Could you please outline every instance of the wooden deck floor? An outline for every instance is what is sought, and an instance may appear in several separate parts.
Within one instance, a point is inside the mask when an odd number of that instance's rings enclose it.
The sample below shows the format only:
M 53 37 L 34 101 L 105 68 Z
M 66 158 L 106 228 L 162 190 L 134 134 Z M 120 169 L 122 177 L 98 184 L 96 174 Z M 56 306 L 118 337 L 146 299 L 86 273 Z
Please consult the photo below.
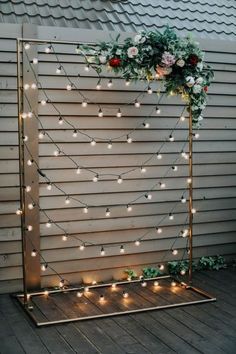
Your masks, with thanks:
M 206 353 L 236 353 L 236 293 L 235 270 L 231 268 L 217 272 L 194 273 L 194 284 L 211 293 L 217 297 L 217 302 L 172 309 L 122 316 L 111 318 L 91 320 L 83 322 L 77 322 L 64 325 L 57 325 L 50 327 L 36 328 L 17 303 L 7 295 L 0 295 L 0 353 L 14 354 L 23 353 L 35 354 L 42 353 L 102 353 L 106 354 L 133 353 L 179 353 L 183 354 Z

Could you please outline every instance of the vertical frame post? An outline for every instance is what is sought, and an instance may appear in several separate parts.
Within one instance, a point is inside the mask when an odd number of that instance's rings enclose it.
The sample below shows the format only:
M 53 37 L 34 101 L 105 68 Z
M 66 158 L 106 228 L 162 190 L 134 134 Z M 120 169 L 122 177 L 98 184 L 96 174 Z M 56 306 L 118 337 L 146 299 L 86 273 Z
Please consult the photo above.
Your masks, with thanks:
M 192 211 L 193 205 L 193 144 L 192 123 L 192 114 L 191 107 L 189 104 L 189 180 L 190 178 L 189 185 L 189 203 L 188 207 L 189 219 L 189 282 L 191 285 L 192 281 L 192 275 L 193 271 L 192 267 L 193 255 L 193 215 Z

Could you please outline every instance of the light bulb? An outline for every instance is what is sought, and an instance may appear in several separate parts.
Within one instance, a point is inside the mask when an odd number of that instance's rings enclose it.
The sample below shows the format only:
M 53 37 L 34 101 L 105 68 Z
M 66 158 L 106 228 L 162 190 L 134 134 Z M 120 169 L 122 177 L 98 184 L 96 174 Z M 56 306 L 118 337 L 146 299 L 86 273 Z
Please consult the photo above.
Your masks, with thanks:
M 128 298 L 129 295 L 128 292 L 124 291 L 123 292 L 122 294 L 124 298 Z
M 148 85 L 147 92 L 148 94 L 152 94 L 153 92 L 151 87 L 149 86 Z
M 169 213 L 169 220 L 174 220 L 174 215 L 171 213 Z
M 104 257 L 105 253 L 104 247 L 102 247 L 100 253 L 102 257 L 103 255 Z
M 132 143 L 132 139 L 128 134 L 127 137 L 127 143 Z
M 185 116 L 181 115 L 180 120 L 181 121 L 185 121 L 186 117 L 185 119 Z
M 22 215 L 23 211 L 21 209 L 17 209 L 16 211 L 16 215 Z
M 165 268 L 163 264 L 162 263 L 159 267 L 160 270 L 164 270 L 164 268 Z
M 56 70 L 57 75 L 58 74 L 61 74 L 62 68 L 60 65 Z
M 77 293 L 77 297 L 82 297 L 83 296 L 83 292 L 79 291 Z
M 49 295 L 49 291 L 48 290 L 44 290 L 44 294 L 47 298 Z
M 47 224 L 46 222 L 46 227 L 48 228 L 52 227 L 50 226 L 52 225 L 50 220 L 48 220 Z
M 88 207 L 87 206 L 83 208 L 83 213 L 87 214 L 88 212 Z
M 173 255 L 177 255 L 178 254 L 178 250 L 177 249 L 173 249 L 172 252 Z
M 130 212 L 132 211 L 132 206 L 131 205 L 127 205 L 127 211 Z
M 31 256 L 34 257 L 38 256 L 37 255 L 37 252 L 34 248 L 31 252 Z
M 35 205 L 35 203 L 29 203 L 28 206 L 29 211 L 30 210 L 34 209 Z
M 130 80 L 128 78 L 125 82 L 126 87 L 127 86 L 130 86 Z
M 81 174 L 81 170 L 80 167 L 77 167 L 76 172 L 76 174 Z
M 162 154 L 158 153 L 157 153 L 156 157 L 157 155 L 157 159 L 160 159 L 158 160 L 162 159 Z
M 86 65 L 84 68 L 85 71 L 88 72 L 90 71 L 90 69 L 89 65 Z
M 22 119 L 26 119 L 27 117 L 27 113 L 26 112 L 22 112 L 21 115 Z
M 181 235 L 183 238 L 187 237 L 189 230 L 187 229 L 183 229 L 185 230 L 181 230 Z
M 65 281 L 64 279 L 61 279 L 59 283 L 59 287 L 61 288 L 64 287 Z
M 70 197 L 68 195 L 65 199 L 65 204 L 68 204 L 66 205 L 70 204 Z
M 81 104 L 81 106 L 85 108 L 85 106 L 86 108 L 88 104 L 86 100 L 84 100 Z
M 112 149 L 112 142 L 110 140 L 107 146 L 108 149 Z
M 47 190 L 51 190 L 52 189 L 52 185 L 49 181 L 47 184 L 47 188 L 46 186 Z
M 141 173 L 146 173 L 146 171 L 147 171 L 145 167 L 142 166 L 141 169 Z
M 121 176 L 119 176 L 117 180 L 117 183 L 120 184 L 124 181 L 123 180 Z
M 188 184 L 191 184 L 192 183 L 192 179 L 190 178 L 188 178 L 187 181 Z
M 44 106 L 45 106 L 47 102 L 45 101 L 47 100 L 43 99 L 41 101 L 41 105 Z
M 53 156 L 57 156 L 55 157 L 59 156 L 60 152 L 59 150 L 55 150 L 53 154 L 55 155 Z
M 163 182 L 161 182 L 160 183 L 159 182 L 160 188 L 164 189 L 166 186 L 167 185 Z
M 178 169 L 178 167 L 176 166 L 172 166 L 172 170 L 175 171 L 179 170 Z
M 109 88 L 113 86 L 113 83 L 111 79 L 110 79 L 107 84 L 107 85 Z
M 135 100 L 134 104 L 136 108 L 139 108 L 141 104 L 138 100 Z
M 181 203 L 186 203 L 186 199 L 183 195 L 181 198 Z
M 110 210 L 111 209 L 107 208 L 105 214 L 106 217 L 110 217 Z
M 199 133 L 195 133 L 194 136 L 197 140 L 200 136 L 200 134 Z
M 32 112 L 28 112 L 27 115 L 28 118 L 32 118 L 33 117 L 33 113 Z
M 169 141 L 172 142 L 174 141 L 174 137 L 171 135 L 169 135 Z
M 148 193 L 146 195 L 145 193 L 145 198 L 149 200 L 153 199 L 152 198 L 152 194 Z
M 156 109 L 156 113 L 158 116 L 161 112 L 161 110 L 157 105 Z
M 175 281 L 172 281 L 171 284 L 172 287 L 175 287 L 177 285 Z
M 95 175 L 93 178 L 93 182 L 97 182 L 99 177 L 99 175 Z
M 52 45 L 49 45 L 49 46 L 45 48 L 45 53 L 49 54 L 50 52 L 51 54 L 52 49 Z
M 67 84 L 66 86 L 66 90 L 71 91 L 72 89 L 72 84 Z
M 26 192 L 30 192 L 31 190 L 31 185 L 30 187 L 29 185 L 25 187 Z
M 98 112 L 98 117 L 103 117 L 103 112 L 101 108 L 100 108 Z
M 122 117 L 122 113 L 120 109 L 121 108 L 119 108 L 116 114 L 116 115 L 118 118 Z
M 48 267 L 47 263 L 41 265 L 41 269 L 42 271 L 46 271 L 46 270 Z
M 32 83 L 31 85 L 31 89 L 36 89 L 37 88 L 37 84 L 36 83 Z
M 153 285 L 156 287 L 160 286 L 159 285 L 159 282 L 158 281 L 154 281 Z
M 34 65 L 38 64 L 38 58 L 34 58 L 33 57 L 32 62 Z
M 96 89 L 99 90 L 101 89 L 101 80 L 99 79 L 96 86 Z
M 146 122 L 143 123 L 144 128 L 149 128 L 150 127 L 150 123 Z
M 186 270 L 182 269 L 180 272 L 181 275 L 185 275 L 186 274 Z
M 93 138 L 90 143 L 91 146 L 95 146 L 96 144 L 96 142 Z
M 85 287 L 84 290 L 87 294 L 90 290 L 90 288 L 89 287 Z
M 103 294 L 101 294 L 99 298 L 100 303 L 101 302 L 104 302 L 105 300 L 105 298 Z
M 84 243 L 79 246 L 80 251 L 83 251 L 85 248 L 85 244 Z
M 58 120 L 58 124 L 61 125 L 63 125 L 64 121 L 62 117 L 60 116 Z
M 140 240 L 136 240 L 135 243 L 136 246 L 140 246 Z
M 75 129 L 72 134 L 72 135 L 75 139 L 78 135 L 77 130 Z
M 25 85 L 24 83 L 24 90 L 28 90 L 30 86 L 27 82 Z
M 38 137 L 41 141 L 45 136 L 46 133 L 43 131 L 44 132 L 40 132 L 38 136 Z
M 158 227 L 157 226 L 156 231 L 158 234 L 162 233 L 162 228 Z
M 141 282 L 141 286 L 144 287 L 148 286 L 147 285 L 147 282 L 143 280 Z
M 64 241 L 64 242 L 68 240 L 68 236 L 66 234 L 62 236 L 62 241 Z
M 117 287 L 116 283 L 112 283 L 111 288 L 114 289 Z
M 24 42 L 24 49 L 28 50 L 31 46 L 30 43 L 26 42 L 25 44 Z
M 125 250 L 123 245 L 121 245 L 120 248 L 120 252 L 121 254 L 125 253 Z
M 28 136 L 24 136 L 22 137 L 23 141 L 26 141 L 24 142 L 28 141 Z
M 27 159 L 27 164 L 28 166 L 32 166 L 32 165 L 34 161 L 33 159 L 29 159 L 28 161 Z
M 192 208 L 191 211 L 192 214 L 195 214 L 196 213 L 196 209 L 194 208 Z

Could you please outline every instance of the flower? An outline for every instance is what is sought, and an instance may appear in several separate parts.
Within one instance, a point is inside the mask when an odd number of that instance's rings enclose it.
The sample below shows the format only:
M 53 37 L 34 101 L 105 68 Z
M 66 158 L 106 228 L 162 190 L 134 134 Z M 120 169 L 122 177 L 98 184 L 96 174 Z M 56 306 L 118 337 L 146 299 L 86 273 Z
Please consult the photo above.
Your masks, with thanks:
M 121 59 L 116 57 L 114 57 L 109 60 L 109 65 L 112 67 L 119 67 L 121 64 Z
M 176 65 L 180 67 L 183 67 L 185 65 L 185 61 L 183 59 L 179 59 L 176 61 Z
M 99 61 L 101 64 L 105 64 L 106 62 L 106 56 L 100 55 L 99 57 Z
M 170 53 L 165 51 L 162 55 L 162 62 L 165 66 L 169 67 L 173 65 L 175 62 L 175 56 Z
M 137 34 L 136 36 L 135 34 L 134 41 L 136 43 L 144 43 L 146 40 L 145 36 L 140 35 L 142 34 Z
M 194 66 L 196 66 L 198 64 L 199 60 L 198 56 L 194 54 L 190 54 L 188 58 L 188 63 Z
M 204 79 L 201 77 L 199 77 L 196 79 L 196 83 L 201 85 L 203 83 Z
M 138 48 L 134 46 L 135 47 L 129 47 L 127 51 L 127 54 L 129 58 L 131 58 L 135 57 L 138 53 L 139 52 Z
M 194 85 L 195 81 L 193 77 L 192 76 L 188 76 L 187 78 L 186 76 L 186 84 L 188 87 L 192 87 Z
M 208 90 L 208 86 L 204 86 L 204 88 L 203 88 L 206 93 Z
M 193 92 L 196 94 L 200 93 L 202 90 L 202 86 L 197 84 L 196 83 L 193 87 Z

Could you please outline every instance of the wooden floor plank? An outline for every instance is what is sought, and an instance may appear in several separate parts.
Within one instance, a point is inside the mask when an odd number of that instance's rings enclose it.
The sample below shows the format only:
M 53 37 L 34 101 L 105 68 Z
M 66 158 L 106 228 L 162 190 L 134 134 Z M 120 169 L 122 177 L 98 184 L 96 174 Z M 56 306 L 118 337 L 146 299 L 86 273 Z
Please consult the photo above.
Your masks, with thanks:
M 24 354 L 25 352 L 22 347 L 21 345 L 15 336 L 6 336 L 1 338 L 0 351 L 1 354 L 8 354 L 12 353 L 13 354 Z

